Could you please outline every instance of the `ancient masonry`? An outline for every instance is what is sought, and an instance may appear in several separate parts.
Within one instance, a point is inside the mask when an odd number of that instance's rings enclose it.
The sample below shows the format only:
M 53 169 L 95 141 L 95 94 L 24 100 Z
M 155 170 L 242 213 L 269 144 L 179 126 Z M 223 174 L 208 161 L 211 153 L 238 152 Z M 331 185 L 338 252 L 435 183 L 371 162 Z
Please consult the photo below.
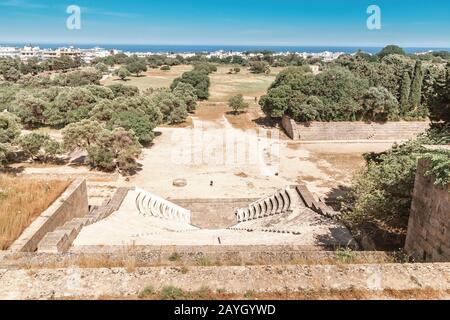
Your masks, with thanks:
M 43 242 L 47 242 L 50 236 L 54 239 L 57 246 L 62 246 L 61 242 L 67 238 L 74 238 L 79 227 L 76 225 L 68 227 L 67 230 L 61 230 L 68 221 L 77 221 L 77 219 L 83 219 L 89 212 L 87 192 L 86 181 L 83 179 L 76 179 L 57 200 L 32 223 L 12 245 L 9 249 L 13 251 L 22 252 L 31 252 L 36 250 Z M 59 242 L 55 240 L 61 238 Z
M 327 141 L 331 140 L 342 141 L 360 140 L 385 141 L 401 141 L 410 139 L 426 131 L 429 126 L 429 122 L 399 122 L 379 123 L 357 122 L 321 122 L 299 123 L 285 115 L 282 119 L 282 125 L 285 131 L 290 138 L 296 141 Z
M 192 211 L 140 188 L 118 188 L 112 198 L 101 206 L 88 207 L 86 183 L 83 179 L 77 179 L 56 202 L 36 220 L 11 247 L 10 251 L 19 252 L 62 253 L 81 247 L 102 245 L 106 246 L 133 243 L 144 245 L 259 245 L 268 244 L 313 246 L 319 248 L 332 248 L 338 246 L 357 246 L 348 230 L 341 224 L 332 218 L 337 214 L 324 203 L 318 199 L 303 185 L 285 187 L 268 196 L 258 200 L 250 199 L 214 199 L 197 202 L 193 199 L 176 200 L 196 210 L 196 219 L 192 219 Z M 214 210 L 208 210 L 211 204 Z M 210 222 L 218 218 L 215 224 Z
M 439 262 L 450 261 L 450 195 L 449 188 L 445 188 L 434 185 L 434 178 L 425 176 L 427 165 L 426 160 L 420 160 L 418 164 L 418 169 L 416 175 L 412 206 L 411 211 L 406 242 L 406 250 L 417 260 L 422 261 Z

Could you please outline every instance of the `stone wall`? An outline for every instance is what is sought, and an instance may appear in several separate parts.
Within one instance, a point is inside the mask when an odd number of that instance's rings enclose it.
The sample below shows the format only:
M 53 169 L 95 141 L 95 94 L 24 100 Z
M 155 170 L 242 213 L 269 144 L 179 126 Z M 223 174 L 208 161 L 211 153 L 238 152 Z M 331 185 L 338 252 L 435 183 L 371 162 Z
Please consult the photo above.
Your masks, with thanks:
M 235 209 L 247 205 L 256 200 L 253 198 L 232 198 L 230 199 L 168 199 L 172 202 L 191 211 L 191 224 L 198 227 L 215 229 L 226 228 L 236 224 L 236 218 L 234 214 Z
M 99 261 L 100 266 L 103 260 L 104 266 L 120 266 L 119 262 L 133 261 L 138 266 L 146 267 L 178 264 L 172 259 L 176 252 L 180 262 L 187 266 L 192 265 L 198 265 L 200 261 L 208 261 L 212 265 L 241 265 L 268 264 L 272 265 L 291 264 L 329 264 L 342 263 L 340 252 L 318 250 L 314 248 L 294 245 L 285 245 L 233 246 L 225 245 L 222 246 L 97 246 L 74 247 L 68 253 L 54 252 L 18 253 L 12 252 L 0 253 L 0 268 L 18 268 L 26 266 L 44 268 L 48 266 L 57 267 L 74 266 L 82 264 L 88 261 Z M 396 261 L 393 252 L 373 251 L 352 251 L 350 257 L 351 262 L 359 264 L 378 263 L 391 263 Z
M 445 262 L 450 260 L 450 195 L 449 188 L 445 189 L 434 185 L 433 178 L 425 177 L 424 174 L 428 163 L 424 160 L 419 160 L 418 168 L 416 175 L 412 205 L 405 248 L 408 253 L 412 255 L 415 259 L 422 261 Z
M 145 288 L 151 286 L 157 292 L 167 286 L 176 286 L 183 290 L 190 292 L 206 288 L 227 293 L 286 293 L 302 292 L 306 294 L 315 292 L 323 294 L 327 291 L 342 292 L 344 299 L 354 298 L 361 299 L 357 292 L 364 292 L 375 294 L 393 292 L 396 299 L 411 298 L 412 293 L 431 298 L 449 299 L 450 285 L 449 277 L 450 271 L 450 264 L 384 264 L 350 265 L 342 264 L 338 265 L 249 266 L 190 267 L 187 272 L 181 267 L 124 268 L 98 269 L 77 268 L 51 269 L 0 269 L 0 299 L 37 299 L 123 297 L 134 297 Z
M 282 126 L 289 137 L 294 140 L 299 140 L 299 134 L 297 129 L 297 125 L 294 120 L 289 117 L 285 115 L 282 118 Z
M 12 245 L 8 250 L 22 252 L 31 252 L 36 251 L 38 244 L 44 237 L 48 233 L 63 225 L 74 218 L 86 216 L 89 213 L 86 180 L 79 178 L 74 181 L 65 191 L 61 196 L 57 199 L 36 219 L 33 222 Z
M 384 123 L 364 122 L 359 121 L 351 122 L 320 122 L 298 123 L 285 115 L 282 120 L 282 125 L 288 136 L 294 140 L 309 141 L 323 141 L 336 140 L 341 141 L 360 140 L 397 141 L 408 140 L 418 135 L 426 130 L 429 126 L 429 122 L 424 121 L 420 122 L 404 122 L 406 121 Z

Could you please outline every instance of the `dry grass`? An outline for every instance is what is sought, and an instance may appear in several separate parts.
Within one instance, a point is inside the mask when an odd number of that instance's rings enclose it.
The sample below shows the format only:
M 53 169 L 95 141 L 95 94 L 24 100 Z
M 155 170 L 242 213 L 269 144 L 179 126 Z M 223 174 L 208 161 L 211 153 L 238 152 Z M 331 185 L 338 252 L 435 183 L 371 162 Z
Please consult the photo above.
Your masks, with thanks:
M 177 299 L 182 300 L 278 300 L 370 300 L 374 299 L 389 300 L 431 300 L 448 299 L 450 291 L 441 291 L 428 288 L 411 290 L 388 290 L 376 291 L 347 289 L 339 290 L 327 290 L 292 292 L 256 292 L 250 291 L 243 293 L 228 293 L 222 289 L 213 290 L 205 287 L 193 292 L 181 291 L 182 295 L 178 296 Z M 138 300 L 158 300 L 162 299 L 162 295 L 150 286 L 145 288 L 139 296 L 128 296 L 126 297 L 102 295 L 97 299 L 101 300 L 115 300 L 119 299 Z M 92 297 L 75 297 L 78 299 L 92 299 Z
M 278 73 L 284 69 L 282 68 L 272 68 L 272 71 L 270 75 L 260 74 L 254 74 L 243 68 L 242 68 L 240 73 L 236 74 L 228 74 L 229 69 L 233 66 L 225 65 L 219 65 L 217 72 L 210 74 L 211 82 L 209 102 L 227 102 L 230 97 L 237 94 L 242 94 L 247 102 L 254 102 L 254 98 L 264 95 L 269 87 L 275 79 Z
M 281 259 L 260 257 L 220 256 L 214 255 L 210 256 L 204 255 L 197 258 L 184 256 L 179 254 L 172 254 L 167 257 L 163 257 L 152 259 L 143 259 L 138 257 L 137 252 L 133 252 L 133 249 L 125 249 L 120 252 L 115 254 L 101 253 L 83 253 L 69 256 L 49 255 L 35 259 L 30 260 L 28 256 L 20 257 L 10 256 L 8 261 L 4 260 L 5 265 L 13 266 L 18 268 L 31 269 L 53 269 L 66 268 L 72 266 L 76 266 L 80 268 L 90 268 L 94 269 L 103 268 L 123 268 L 132 273 L 137 268 L 160 267 L 174 267 L 179 269 L 181 273 L 187 273 L 191 267 L 242 266 L 261 266 L 270 265 L 274 266 L 293 265 L 335 265 L 339 266 L 344 265 L 399 263 L 403 263 L 404 259 L 395 258 L 399 255 L 394 253 L 378 254 L 373 256 L 344 250 L 334 252 L 328 256 L 320 257 L 312 257 L 294 256 L 289 259 Z
M 192 66 L 188 65 L 171 66 L 171 70 L 167 71 L 163 71 L 159 69 L 150 69 L 139 77 L 132 76 L 126 79 L 128 81 L 123 81 L 118 78 L 114 76 L 109 78 L 102 83 L 105 85 L 122 84 L 135 86 L 139 88 L 141 92 L 149 88 L 157 88 L 170 87 L 170 86 L 174 79 L 182 75 L 184 72 L 192 70 Z
M 8 248 L 17 237 L 53 202 L 62 194 L 69 184 L 70 180 L 42 181 L 18 177 L 13 177 L 5 175 L 0 175 L 0 250 L 4 250 Z

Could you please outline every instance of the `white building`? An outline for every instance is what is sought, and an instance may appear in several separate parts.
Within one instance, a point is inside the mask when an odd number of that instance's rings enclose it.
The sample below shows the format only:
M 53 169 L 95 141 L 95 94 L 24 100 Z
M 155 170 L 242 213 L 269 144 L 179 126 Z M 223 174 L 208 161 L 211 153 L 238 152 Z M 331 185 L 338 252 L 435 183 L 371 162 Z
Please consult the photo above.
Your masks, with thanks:
M 93 47 L 95 48 L 87 49 L 81 49 L 81 57 L 85 62 L 89 63 L 93 61 L 94 59 L 99 58 L 104 58 L 117 53 L 119 52 L 116 50 L 109 50 L 98 47 Z
M 13 47 L 1 47 L 0 45 L 0 58 L 16 58 L 20 57 L 20 52 L 19 48 Z
M 27 60 L 31 58 L 38 57 L 40 57 L 41 53 L 41 49 L 39 47 L 25 46 L 24 47 L 20 49 L 20 59 L 23 60 Z

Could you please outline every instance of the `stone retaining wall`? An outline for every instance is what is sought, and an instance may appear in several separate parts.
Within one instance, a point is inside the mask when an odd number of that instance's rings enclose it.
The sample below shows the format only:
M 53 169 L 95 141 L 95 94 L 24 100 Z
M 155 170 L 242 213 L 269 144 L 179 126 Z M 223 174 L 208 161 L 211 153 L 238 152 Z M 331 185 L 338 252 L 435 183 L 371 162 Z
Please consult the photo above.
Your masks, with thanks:
M 10 270 L 0 269 L 0 299 L 42 299 L 79 297 L 88 298 L 137 296 L 144 288 L 151 286 L 157 291 L 166 286 L 172 285 L 187 291 L 194 291 L 206 287 L 213 291 L 220 290 L 227 293 L 266 292 L 288 293 L 293 292 L 322 292 L 326 290 L 337 292 L 345 292 L 366 291 L 379 294 L 382 290 L 399 292 L 408 290 L 418 292 L 439 291 L 441 298 L 449 298 L 450 288 L 450 264 L 374 264 L 370 265 L 303 265 L 281 266 L 245 266 L 197 267 L 186 270 L 181 267 L 159 267 L 130 269 L 120 268 L 82 269 L 78 268 L 56 269 L 40 269 L 32 270 L 26 269 Z
M 285 115 L 282 118 L 282 126 L 289 137 L 294 140 L 298 140 L 299 138 L 299 133 L 297 129 L 297 125 L 295 121 L 289 117 Z
M 320 122 L 298 123 L 285 115 L 282 120 L 282 125 L 288 136 L 294 140 L 303 141 L 344 141 L 361 140 L 384 141 L 401 141 L 410 139 L 426 131 L 429 126 L 429 122 L 425 121 L 406 122 L 405 121 L 381 123 L 357 121 L 353 122 L 346 121 L 340 122 Z
M 87 191 L 85 179 L 79 178 L 72 182 L 62 195 L 57 199 L 27 228 L 11 246 L 8 250 L 19 252 L 32 252 L 36 250 L 39 243 L 44 237 L 48 233 L 63 225 L 74 218 L 86 216 L 89 213 Z
M 212 265 L 264 265 L 269 264 L 273 265 L 292 264 L 330 264 L 341 263 L 343 258 L 353 263 L 386 263 L 395 261 L 395 253 L 375 251 L 354 251 L 350 252 L 328 251 L 306 251 L 301 248 L 286 246 L 248 246 L 235 248 L 231 246 L 220 247 L 202 246 L 191 247 L 187 246 L 173 247 L 169 246 L 159 247 L 136 247 L 130 248 L 105 246 L 107 247 L 80 247 L 67 253 L 9 253 L 0 258 L 0 268 L 19 268 L 23 266 L 33 266 L 38 268 L 70 266 L 76 265 L 85 261 L 104 261 L 105 266 L 112 266 L 116 263 L 131 261 L 137 266 L 159 266 L 177 264 L 182 264 L 188 266 L 198 266 L 200 261 L 206 261 Z M 101 262 L 96 264 L 101 268 Z M 178 257 L 174 262 L 173 256 Z
M 416 175 L 412 205 L 405 248 L 415 259 L 419 260 L 441 262 L 450 261 L 450 195 L 449 188 L 444 188 L 434 185 L 434 179 L 424 176 L 428 163 L 424 160 L 419 160 L 418 168 Z

